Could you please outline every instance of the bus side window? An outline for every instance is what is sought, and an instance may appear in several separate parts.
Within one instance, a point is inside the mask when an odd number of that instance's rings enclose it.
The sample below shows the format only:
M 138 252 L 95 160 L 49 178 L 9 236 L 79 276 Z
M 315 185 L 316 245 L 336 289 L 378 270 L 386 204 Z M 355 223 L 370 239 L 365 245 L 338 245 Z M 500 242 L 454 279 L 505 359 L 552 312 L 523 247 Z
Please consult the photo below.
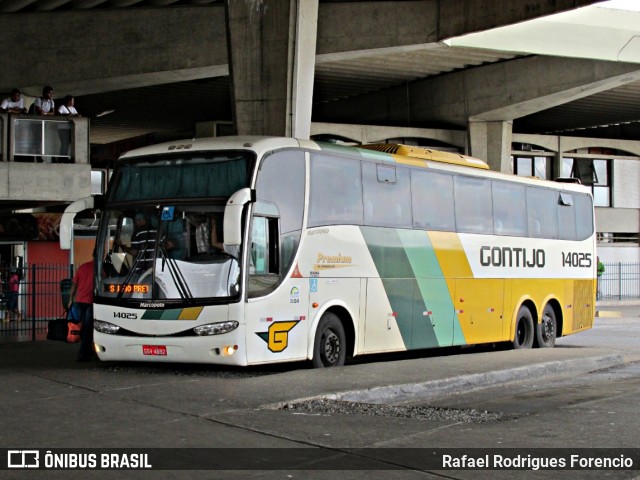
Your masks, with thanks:
M 476 233 L 493 234 L 493 227 L 491 219 L 493 218 L 491 183 L 489 180 L 480 178 L 468 177 L 461 175 L 454 177 L 454 191 L 456 224 L 458 231 L 466 233 Z
M 454 197 L 453 190 L 453 175 L 419 170 L 413 170 L 411 174 L 411 185 L 413 220 L 413 228 L 448 231 L 455 231 Z
M 365 225 L 410 228 L 412 224 L 411 209 L 411 199 L 410 176 L 408 169 L 390 165 L 362 163 L 362 177 L 363 195 L 365 216 L 364 221 Z
M 553 239 L 558 238 L 557 208 L 557 194 L 554 190 L 532 187 L 526 187 L 526 199 L 529 235 L 536 238 L 548 238 Z
M 363 225 L 363 212 L 361 170 L 360 162 L 348 159 L 336 158 L 320 154 L 312 154 L 311 169 L 310 198 L 308 227 L 340 224 Z
M 593 206 L 591 198 L 589 195 L 581 194 L 575 194 L 574 196 L 576 215 L 577 240 L 583 240 L 589 238 L 593 233 L 594 228 L 593 221 Z
M 256 216 L 253 220 L 249 259 L 249 273 L 248 292 L 250 297 L 254 297 L 266 294 L 275 289 L 279 282 L 279 256 L 278 247 L 279 243 L 278 222 L 277 218 L 262 217 Z
M 527 218 L 525 194 L 525 189 L 524 185 L 510 184 L 506 182 L 492 181 L 492 191 L 494 222 L 494 233 L 498 235 L 526 236 L 527 232 Z

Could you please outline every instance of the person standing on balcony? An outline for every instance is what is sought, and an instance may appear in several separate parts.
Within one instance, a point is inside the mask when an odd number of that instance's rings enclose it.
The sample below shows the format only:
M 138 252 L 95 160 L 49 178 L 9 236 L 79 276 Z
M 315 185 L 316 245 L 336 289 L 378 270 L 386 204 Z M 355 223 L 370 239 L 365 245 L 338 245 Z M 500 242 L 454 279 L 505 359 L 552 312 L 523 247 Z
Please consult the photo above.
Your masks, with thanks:
M 63 104 L 59 106 L 57 112 L 59 115 L 70 116 L 81 116 L 78 112 L 75 107 L 75 101 L 74 96 L 68 95 L 64 97 Z
M 82 322 L 80 348 L 77 357 L 77 361 L 82 362 L 89 361 L 94 357 L 93 342 L 93 325 L 94 321 L 93 314 L 94 284 L 94 262 L 93 259 L 88 262 L 81 264 L 73 277 L 71 290 L 69 296 L 68 307 L 70 310 L 75 302 L 79 315 L 80 321 Z
M 70 148 L 72 131 L 70 123 L 61 123 L 58 128 L 58 133 L 60 140 L 60 153 L 71 159 L 72 155 Z M 72 95 L 65 96 L 62 104 L 58 107 L 57 112 L 58 115 L 68 117 L 79 117 L 80 115 L 75 107 L 75 100 Z
M 24 103 L 24 98 L 21 97 L 21 93 L 16 87 L 11 92 L 10 97 L 5 98 L 0 105 L 0 111 L 10 113 L 27 113 Z
M 55 104 L 53 98 L 53 88 L 50 86 L 44 86 L 42 96 L 37 98 L 34 103 L 34 113 L 40 115 L 55 115 Z

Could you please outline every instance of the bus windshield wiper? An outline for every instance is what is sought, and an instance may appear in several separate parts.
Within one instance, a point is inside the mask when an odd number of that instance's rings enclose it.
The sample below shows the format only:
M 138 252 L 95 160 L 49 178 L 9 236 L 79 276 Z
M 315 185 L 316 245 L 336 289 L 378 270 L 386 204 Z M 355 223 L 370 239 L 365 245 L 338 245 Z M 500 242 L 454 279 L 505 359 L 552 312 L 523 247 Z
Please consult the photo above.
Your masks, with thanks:
M 159 248 L 162 256 L 162 268 L 164 269 L 165 261 L 168 266 L 168 269 L 172 279 L 182 299 L 186 298 L 191 299 L 193 298 L 192 292 L 190 290 L 182 272 L 177 264 L 177 261 L 169 256 L 166 248 L 163 246 Z
M 117 295 L 117 299 L 121 299 L 126 290 L 126 288 L 129 284 L 135 272 L 137 273 L 138 265 L 141 261 L 143 256 L 147 256 L 142 252 L 146 252 L 146 248 L 150 240 L 146 239 L 143 245 L 138 251 L 130 268 L 121 286 L 121 288 Z

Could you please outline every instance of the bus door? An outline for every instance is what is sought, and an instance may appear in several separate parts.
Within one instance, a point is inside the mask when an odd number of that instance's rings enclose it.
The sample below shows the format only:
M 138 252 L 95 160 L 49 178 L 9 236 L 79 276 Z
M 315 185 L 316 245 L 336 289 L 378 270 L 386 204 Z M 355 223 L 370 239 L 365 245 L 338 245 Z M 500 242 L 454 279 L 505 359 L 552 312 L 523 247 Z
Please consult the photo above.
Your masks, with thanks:
M 467 344 L 487 343 L 505 340 L 503 315 L 504 279 L 457 279 L 456 284 L 456 292 L 454 303 L 459 322 Z
M 273 362 L 306 358 L 309 326 L 308 312 L 309 281 L 296 275 L 286 278 L 287 269 L 281 263 L 277 217 L 254 216 L 252 220 L 252 229 L 247 290 L 248 299 L 245 312 L 247 344 L 247 357 L 249 363 Z

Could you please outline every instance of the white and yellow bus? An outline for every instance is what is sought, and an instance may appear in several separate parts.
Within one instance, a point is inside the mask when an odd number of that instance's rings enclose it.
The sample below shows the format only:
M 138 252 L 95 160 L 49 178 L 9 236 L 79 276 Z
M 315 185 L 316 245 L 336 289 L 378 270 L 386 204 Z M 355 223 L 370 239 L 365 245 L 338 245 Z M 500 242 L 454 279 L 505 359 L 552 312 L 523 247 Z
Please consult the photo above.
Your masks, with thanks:
M 488 170 L 485 163 L 470 157 L 398 145 L 347 147 L 286 138 L 226 137 L 155 145 L 127 153 L 119 161 L 109 186 L 97 239 L 94 347 L 101 360 L 189 362 L 243 365 L 309 360 L 317 367 L 338 366 L 354 355 L 509 341 L 516 348 L 553 347 L 557 337 L 590 328 L 594 318 L 596 274 L 593 202 L 589 190 L 579 185 L 506 175 Z

